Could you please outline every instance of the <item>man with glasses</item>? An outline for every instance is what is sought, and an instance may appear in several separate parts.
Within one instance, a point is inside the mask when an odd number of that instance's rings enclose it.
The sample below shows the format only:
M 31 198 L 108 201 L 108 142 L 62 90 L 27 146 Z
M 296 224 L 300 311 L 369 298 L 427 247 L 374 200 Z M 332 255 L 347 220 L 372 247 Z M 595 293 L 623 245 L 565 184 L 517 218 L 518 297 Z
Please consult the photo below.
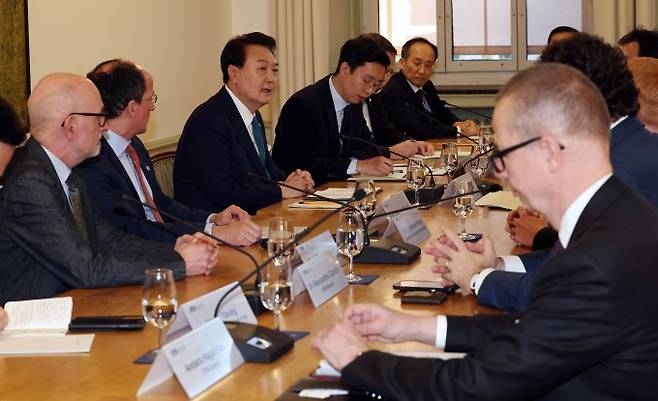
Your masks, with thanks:
M 429 400 L 585 400 L 651 400 L 658 389 L 658 301 L 654 295 L 658 274 L 655 264 L 658 254 L 658 209 L 626 186 L 613 174 L 609 154 L 608 124 L 610 119 L 604 100 L 595 86 L 575 68 L 559 64 L 544 63 L 520 72 L 499 92 L 493 118 L 497 145 L 500 149 L 497 175 L 508 182 L 525 203 L 544 213 L 552 224 L 559 228 L 561 247 L 538 275 L 531 290 L 529 307 L 522 315 L 502 314 L 469 316 L 412 315 L 390 310 L 378 305 L 350 305 L 340 322 L 316 335 L 312 342 L 330 364 L 341 371 L 341 379 L 351 386 L 390 399 Z M 398 356 L 368 349 L 367 340 L 390 342 L 419 341 L 450 351 L 469 353 L 462 359 L 415 358 Z M 481 255 L 470 252 L 454 232 L 445 230 L 451 244 L 434 242 L 432 246 L 449 257 L 449 263 L 462 263 Z
M 93 198 L 107 219 L 125 232 L 153 240 L 174 243 L 179 235 L 193 233 L 190 228 L 171 220 L 160 211 L 190 223 L 200 231 L 205 231 L 235 245 L 250 245 L 260 239 L 260 227 L 250 220 L 248 213 L 236 206 L 230 206 L 222 212 L 214 214 L 204 210 L 192 209 L 170 198 L 163 193 L 155 177 L 155 170 L 146 149 L 138 136 L 146 131 L 148 121 L 157 101 L 151 74 L 147 71 L 131 62 L 122 60 L 110 60 L 102 63 L 86 76 L 98 87 L 109 117 L 108 128 L 101 139 L 101 151 L 99 157 L 89 159 L 80 166 L 80 170 Z M 133 202 L 121 200 L 120 196 L 124 194 L 147 205 L 143 206 Z
M 362 104 L 380 85 L 390 61 L 385 51 L 373 40 L 366 38 L 357 38 L 346 41 L 341 49 L 339 59 L 335 72 L 293 94 L 283 106 L 276 129 L 276 135 L 272 155 L 275 162 L 288 173 L 297 169 L 304 169 L 310 172 L 316 184 L 320 184 L 334 180 L 342 180 L 353 174 L 383 176 L 390 173 L 393 165 L 388 147 L 375 148 L 361 142 L 341 137 L 345 135 L 373 141 L 363 115 Z
M 471 120 L 461 121 L 446 108 L 439 97 L 431 77 L 438 55 L 438 48 L 426 39 L 419 37 L 411 39 L 404 44 L 401 51 L 400 72 L 394 74 L 382 91 L 382 97 L 387 111 L 391 120 L 398 130 L 416 139 L 423 139 L 453 137 L 457 135 L 457 130 L 466 135 L 477 135 L 477 125 Z
M 540 57 L 540 62 L 559 62 L 575 67 L 591 79 L 604 96 L 610 117 L 610 154 L 615 173 L 625 184 L 642 195 L 658 207 L 658 161 L 655 156 L 658 152 L 658 136 L 651 134 L 636 117 L 638 109 L 638 93 L 623 55 L 620 50 L 591 35 L 580 33 L 546 48 Z M 478 303 L 517 313 L 525 310 L 529 301 L 529 293 L 535 277 L 551 252 L 550 248 L 558 244 L 558 234 L 543 217 L 522 209 L 511 213 L 508 217 L 507 229 L 511 234 L 513 239 L 538 251 L 518 256 L 506 256 L 494 259 L 496 263 L 478 264 L 451 264 L 450 269 L 443 266 L 446 260 L 439 257 L 436 270 L 444 274 L 448 270 L 460 278 L 459 286 L 469 288 L 477 295 Z M 503 168 L 509 150 L 504 150 L 493 156 L 496 168 Z M 474 250 L 489 249 L 487 237 L 480 244 L 468 244 Z M 573 128 L 565 127 L 567 131 Z
M 218 260 L 218 248 L 197 237 L 187 235 L 179 238 L 174 246 L 146 240 L 120 232 L 100 217 L 76 168 L 85 159 L 98 155 L 100 149 L 99 140 L 106 127 L 107 118 L 99 92 L 89 80 L 73 74 L 59 73 L 46 76 L 37 83 L 28 101 L 31 137 L 24 147 L 19 148 L 6 173 L 6 185 L 0 194 L 0 305 L 9 300 L 50 297 L 73 288 L 91 288 L 142 283 L 145 269 L 162 265 L 172 268 L 176 277 L 197 274 L 209 274 Z

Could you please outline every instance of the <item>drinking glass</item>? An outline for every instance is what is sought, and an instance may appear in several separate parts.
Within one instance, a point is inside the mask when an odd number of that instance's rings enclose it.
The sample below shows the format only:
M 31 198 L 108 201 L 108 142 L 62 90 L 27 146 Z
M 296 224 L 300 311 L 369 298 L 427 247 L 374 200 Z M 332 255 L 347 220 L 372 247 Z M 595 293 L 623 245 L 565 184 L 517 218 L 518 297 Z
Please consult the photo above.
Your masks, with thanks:
M 268 253 L 271 258 L 277 253 L 280 252 L 288 246 L 294 239 L 294 230 L 292 220 L 285 217 L 275 217 L 270 223 L 268 237 Z M 274 259 L 274 264 L 280 266 L 292 256 L 292 249 L 289 249 Z
M 419 190 L 425 186 L 425 182 L 427 171 L 427 167 L 425 166 L 424 159 L 420 157 L 411 157 L 408 161 L 406 175 L 406 183 L 410 188 L 414 189 L 415 195 L 415 205 L 420 204 L 419 195 Z
M 487 124 L 481 124 L 479 132 L 478 145 L 483 149 L 481 150 L 486 151 L 493 147 L 494 141 L 494 133 L 491 125 Z
M 355 186 L 355 191 L 359 189 L 363 189 L 367 195 L 365 197 L 356 203 L 355 207 L 362 213 L 363 217 L 366 221 L 372 217 L 375 213 L 377 200 L 376 199 L 376 188 L 373 180 L 357 180 Z
M 455 215 L 461 219 L 461 232 L 459 236 L 462 240 L 467 241 L 474 240 L 477 236 L 474 234 L 467 233 L 465 223 L 466 217 L 474 211 L 473 198 L 473 194 L 460 196 L 454 200 L 452 210 Z M 455 196 L 468 193 L 474 191 L 475 189 L 472 181 L 460 181 L 454 183 Z
M 343 255 L 349 257 L 348 272 L 346 276 L 349 283 L 353 283 L 361 281 L 361 277 L 353 272 L 353 257 L 357 255 L 363 250 L 364 244 L 364 228 L 361 213 L 353 209 L 345 209 L 340 212 L 336 235 L 336 241 L 339 252 Z
M 475 173 L 479 182 L 482 176 L 487 170 L 489 166 L 489 159 L 488 155 L 480 155 L 485 151 L 484 146 L 476 145 L 472 147 L 470 159 L 471 157 L 470 167 L 471 171 Z
M 451 142 L 442 144 L 441 149 L 441 165 L 447 173 L 448 177 L 449 183 L 453 174 L 457 168 L 458 162 L 458 151 L 457 144 Z
M 162 347 L 163 332 L 165 327 L 169 325 L 174 319 L 177 311 L 177 301 L 175 283 L 172 269 L 158 268 L 145 270 L 144 286 L 142 292 L 142 307 L 144 320 L 150 323 L 158 329 L 158 349 Z
M 280 316 L 281 312 L 289 307 L 293 303 L 292 282 L 292 271 L 290 258 L 286 258 L 279 264 L 272 262 L 267 264 L 262 272 L 262 280 L 259 285 L 261 303 L 269 310 L 274 313 L 274 330 L 280 330 Z

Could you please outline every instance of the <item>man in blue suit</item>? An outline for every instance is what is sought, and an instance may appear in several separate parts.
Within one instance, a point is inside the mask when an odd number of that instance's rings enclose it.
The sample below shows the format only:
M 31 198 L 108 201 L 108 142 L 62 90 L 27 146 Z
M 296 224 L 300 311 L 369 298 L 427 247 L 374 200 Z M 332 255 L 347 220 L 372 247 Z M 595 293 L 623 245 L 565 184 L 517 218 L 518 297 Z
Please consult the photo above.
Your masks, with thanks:
M 309 173 L 299 170 L 293 171 L 288 177 L 274 164 L 268 150 L 262 118 L 258 110 L 270 102 L 277 83 L 278 63 L 274 54 L 275 42 L 273 38 L 259 32 L 254 32 L 235 37 L 228 42 L 221 53 L 220 62 L 225 84 L 220 91 L 195 109 L 186 123 L 178 147 L 174 168 L 174 180 L 175 198 L 191 207 L 214 209 L 225 207 L 232 202 L 253 214 L 260 209 L 286 198 L 304 196 L 301 192 L 272 183 L 282 181 L 289 186 L 312 192 L 314 184 Z M 251 173 L 266 178 L 271 182 L 247 176 Z
M 571 38 L 548 47 L 541 56 L 540 62 L 556 62 L 566 64 L 578 69 L 596 85 L 605 98 L 611 120 L 610 154 L 615 175 L 631 188 L 642 195 L 654 205 L 658 205 L 658 161 L 655 156 L 658 152 L 658 136 L 647 131 L 635 115 L 638 110 L 638 93 L 621 51 L 598 38 L 587 34 L 577 34 Z M 478 303 L 513 312 L 522 312 L 527 308 L 530 289 L 534 281 L 534 277 L 545 261 L 559 250 L 559 246 L 547 249 L 559 244 L 557 232 L 548 227 L 541 230 L 527 245 L 532 244 L 533 248 L 547 248 L 517 257 L 496 257 L 488 238 L 481 243 L 469 245 L 473 250 L 483 251 L 481 259 L 471 264 L 450 263 L 450 269 L 445 267 L 447 259 L 437 254 L 435 271 L 445 274 L 449 271 L 461 277 L 457 283 L 463 288 L 469 288 L 477 295 Z M 508 228 L 513 239 L 527 236 L 516 234 L 518 229 L 531 225 L 537 217 L 521 212 L 521 216 L 509 218 Z
M 173 243 L 179 235 L 195 231 L 190 228 L 172 221 L 166 216 L 160 214 L 159 210 L 191 223 L 200 231 L 211 233 L 235 245 L 249 245 L 260 239 L 260 228 L 252 222 L 245 211 L 235 206 L 230 206 L 221 213 L 211 213 L 206 210 L 190 208 L 170 198 L 163 193 L 155 177 L 155 172 L 147 150 L 137 136 L 145 131 L 151 113 L 155 108 L 157 97 L 153 89 L 153 78 L 147 71 L 131 62 L 120 60 L 111 60 L 101 63 L 87 77 L 99 88 L 108 117 L 109 128 L 101 140 L 101 151 L 99 156 L 88 160 L 79 168 L 93 198 L 107 219 L 126 232 L 148 239 Z M 150 206 L 145 206 L 119 199 L 125 194 Z

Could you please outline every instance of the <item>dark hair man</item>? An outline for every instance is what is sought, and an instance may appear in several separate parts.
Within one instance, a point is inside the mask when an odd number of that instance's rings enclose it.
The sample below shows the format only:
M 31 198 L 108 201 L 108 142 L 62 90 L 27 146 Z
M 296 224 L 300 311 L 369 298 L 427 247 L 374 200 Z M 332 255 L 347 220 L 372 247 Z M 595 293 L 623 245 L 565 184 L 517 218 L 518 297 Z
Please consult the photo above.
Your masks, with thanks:
M 71 74 L 59 73 L 46 76 L 37 83 L 28 101 L 28 110 L 32 136 L 25 146 L 19 148 L 6 173 L 6 185 L 0 195 L 0 305 L 9 300 L 49 297 L 73 288 L 92 288 L 143 283 L 145 269 L 160 265 L 170 267 L 177 278 L 187 275 L 209 273 L 216 263 L 219 255 L 218 248 L 189 235 L 180 237 L 172 249 L 171 245 L 150 241 L 123 233 L 101 218 L 94 206 L 83 181 L 75 167 L 87 158 L 97 156 L 100 151 L 100 136 L 106 129 L 107 116 L 99 93 L 93 83 L 83 77 Z
M 647 30 L 640 27 L 632 30 L 619 39 L 619 44 L 624 54 L 627 58 L 642 57 L 647 57 L 658 58 L 658 31 Z
M 273 92 L 277 85 L 279 65 L 275 56 L 275 39 L 257 31 L 232 38 L 223 49 L 220 58 L 221 68 L 225 83 L 219 92 L 196 108 L 186 122 L 178 147 L 174 168 L 175 198 L 191 207 L 206 209 L 220 209 L 233 203 L 253 214 L 259 209 L 284 199 L 304 195 L 299 191 L 245 177 L 249 172 L 311 192 L 314 184 L 309 173 L 301 170 L 290 171 L 288 176 L 273 162 L 267 147 L 263 120 L 258 110 L 271 101 Z
M 578 30 L 572 27 L 568 26 L 558 26 L 552 30 L 549 34 L 547 41 L 548 45 L 552 44 L 559 41 L 567 39 L 571 37 L 575 34 L 580 32 Z
M 335 72 L 293 94 L 283 106 L 276 129 L 276 136 L 273 148 L 273 158 L 284 170 L 291 171 L 300 168 L 308 170 L 318 184 L 333 180 L 342 180 L 355 173 L 382 176 L 390 173 L 393 163 L 389 157 L 388 148 L 377 149 L 357 141 L 341 138 L 341 134 L 372 140 L 363 116 L 362 103 L 375 92 L 383 79 L 390 61 L 385 51 L 373 40 L 365 38 L 347 40 L 341 49 L 338 63 Z
M 192 233 L 189 228 L 170 220 L 165 216 L 160 215 L 159 210 L 196 225 L 198 230 L 213 234 L 235 245 L 249 245 L 260 239 L 260 227 L 253 223 L 246 212 L 235 206 L 231 206 L 222 212 L 214 214 L 204 210 L 190 208 L 170 198 L 163 193 L 155 177 L 155 170 L 145 147 L 138 136 L 146 131 L 151 112 L 155 110 L 156 97 L 153 78 L 149 72 L 129 61 L 111 60 L 102 63 L 87 75 L 99 90 L 108 116 L 108 130 L 103 133 L 100 156 L 83 162 L 80 169 L 92 196 L 108 220 L 124 231 L 149 239 L 173 243 L 180 234 Z M 117 194 L 125 194 L 150 206 L 144 206 L 118 199 Z
M 560 241 L 564 247 L 536 277 L 527 311 L 521 315 L 504 314 L 468 316 L 412 315 L 390 310 L 378 305 L 349 305 L 341 322 L 318 334 L 312 342 L 328 362 L 341 371 L 341 379 L 351 386 L 390 399 L 433 400 L 583 400 L 646 400 L 655 396 L 658 379 L 658 301 L 654 295 L 658 274 L 655 264 L 658 254 L 658 209 L 623 184 L 612 172 L 609 154 L 609 117 L 604 100 L 595 86 L 575 68 L 559 64 L 543 63 L 518 73 L 499 93 L 493 117 L 498 151 L 492 156 L 499 177 L 506 180 L 527 204 L 545 214 L 553 225 L 560 227 Z M 453 352 L 468 352 L 464 358 L 451 360 L 403 357 L 368 349 L 368 339 L 390 342 L 420 341 Z M 471 253 L 454 232 L 446 230 L 446 235 L 453 245 L 435 242 L 434 246 L 449 257 L 451 263 L 459 263 L 479 255 Z
M 430 78 L 438 56 L 438 48 L 423 37 L 409 39 L 402 47 L 400 65 L 400 72 L 394 74 L 382 91 L 382 99 L 391 120 L 397 129 L 416 139 L 424 139 L 456 136 L 457 128 L 466 135 L 477 135 L 477 127 L 475 123 L 469 120 L 461 121 L 444 106 Z

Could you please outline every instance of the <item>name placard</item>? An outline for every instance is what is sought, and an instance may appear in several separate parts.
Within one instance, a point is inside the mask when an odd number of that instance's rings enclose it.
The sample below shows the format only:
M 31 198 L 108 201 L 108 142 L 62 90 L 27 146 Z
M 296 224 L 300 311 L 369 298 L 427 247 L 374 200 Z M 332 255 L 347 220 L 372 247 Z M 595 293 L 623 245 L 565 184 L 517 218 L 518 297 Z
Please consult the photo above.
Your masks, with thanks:
M 343 289 L 348 286 L 348 283 L 337 256 L 320 255 L 303 264 L 297 268 L 302 280 L 308 291 L 313 304 L 316 309 Z
M 218 301 L 223 295 L 238 283 L 234 282 L 228 285 L 201 296 L 182 305 L 179 308 L 185 316 L 190 326 L 194 330 L 214 318 L 214 312 Z M 257 320 L 242 290 L 239 286 L 229 294 L 223 301 L 219 311 L 218 316 L 224 321 L 236 321 L 257 324 Z
M 326 231 L 319 235 L 297 246 L 296 250 L 303 262 L 307 262 L 316 257 L 324 255 L 336 257 L 339 254 L 337 246 L 330 232 Z M 295 268 L 293 275 L 293 282 L 292 289 L 294 296 L 301 294 L 306 288 L 306 287 L 302 279 L 298 268 Z
M 169 366 L 174 373 L 189 398 L 193 398 L 245 362 L 220 318 L 212 320 L 183 336 L 163 346 L 161 351 L 157 358 L 165 357 Z
M 431 233 L 422 219 L 417 209 L 413 209 L 394 214 L 390 216 L 390 220 L 399 233 L 403 241 L 411 244 L 418 245 L 430 237 Z M 406 196 L 403 192 L 399 192 L 382 203 L 383 209 L 388 212 L 411 206 Z M 387 236 L 392 234 L 389 226 L 384 235 Z

